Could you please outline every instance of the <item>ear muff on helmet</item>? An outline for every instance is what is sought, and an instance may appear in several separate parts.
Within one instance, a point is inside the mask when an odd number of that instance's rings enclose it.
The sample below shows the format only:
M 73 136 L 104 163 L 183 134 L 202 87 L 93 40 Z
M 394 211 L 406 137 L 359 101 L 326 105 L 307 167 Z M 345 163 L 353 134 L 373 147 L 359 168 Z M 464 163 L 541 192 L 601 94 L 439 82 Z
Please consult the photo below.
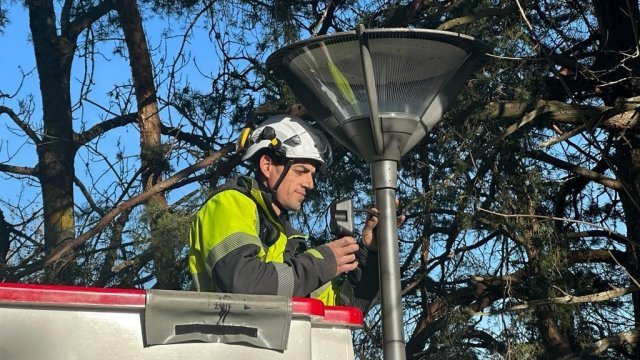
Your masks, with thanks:
M 268 147 L 276 152 L 276 154 L 284 156 L 285 155 L 282 149 L 282 141 L 278 139 L 275 131 L 271 126 L 266 126 L 258 136 L 257 139 L 251 139 L 253 131 L 252 129 L 247 127 L 242 130 L 240 135 L 237 140 L 236 145 L 236 151 L 243 151 L 255 143 L 264 140 L 270 141 Z
M 250 138 L 253 131 L 251 128 L 247 127 L 242 130 L 240 135 L 236 143 L 236 151 L 241 152 L 239 151 L 244 151 L 250 144 Z

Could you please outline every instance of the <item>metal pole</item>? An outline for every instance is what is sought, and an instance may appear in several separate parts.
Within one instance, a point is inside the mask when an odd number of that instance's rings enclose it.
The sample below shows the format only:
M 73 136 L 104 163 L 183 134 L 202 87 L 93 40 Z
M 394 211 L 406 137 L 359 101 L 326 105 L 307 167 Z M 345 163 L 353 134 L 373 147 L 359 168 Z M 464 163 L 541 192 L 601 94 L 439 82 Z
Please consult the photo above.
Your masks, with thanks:
M 379 221 L 377 227 L 377 233 L 380 281 L 384 352 L 384 360 L 402 360 L 406 359 L 403 331 L 404 324 L 401 297 L 400 274 L 399 256 L 395 199 L 397 182 L 397 162 L 393 160 L 381 160 L 371 163 L 371 170 L 376 199 L 376 206 L 379 212 Z

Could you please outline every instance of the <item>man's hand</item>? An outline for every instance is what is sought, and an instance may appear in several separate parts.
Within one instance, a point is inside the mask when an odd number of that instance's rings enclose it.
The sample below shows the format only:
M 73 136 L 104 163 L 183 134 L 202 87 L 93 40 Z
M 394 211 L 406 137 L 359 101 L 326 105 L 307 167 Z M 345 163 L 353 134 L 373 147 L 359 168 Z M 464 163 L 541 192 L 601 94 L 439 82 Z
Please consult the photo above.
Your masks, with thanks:
M 364 225 L 362 232 L 362 241 L 365 246 L 369 250 L 377 251 L 377 247 L 376 234 L 375 228 L 378 223 L 378 210 L 372 207 L 371 212 L 376 215 L 369 215 Z M 397 217 L 397 227 L 399 227 L 404 223 L 406 216 L 402 214 Z M 399 205 L 399 200 L 395 199 L 396 207 Z
M 326 244 L 332 251 L 335 257 L 337 266 L 336 275 L 356 269 L 358 265 L 355 255 L 359 248 L 352 236 L 346 236 L 330 242 Z

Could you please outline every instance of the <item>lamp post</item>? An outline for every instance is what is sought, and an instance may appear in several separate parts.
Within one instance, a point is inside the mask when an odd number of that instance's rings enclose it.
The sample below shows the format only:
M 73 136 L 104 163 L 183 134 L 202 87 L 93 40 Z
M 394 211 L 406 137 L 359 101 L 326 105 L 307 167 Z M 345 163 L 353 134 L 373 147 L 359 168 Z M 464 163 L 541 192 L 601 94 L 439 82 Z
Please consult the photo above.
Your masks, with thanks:
M 405 359 L 403 328 L 395 199 L 397 184 L 397 162 L 426 135 L 441 118 L 447 107 L 452 103 L 468 77 L 485 61 L 486 46 L 471 37 L 455 33 L 420 29 L 365 29 L 362 24 L 354 31 L 325 35 L 294 43 L 277 50 L 267 59 L 267 68 L 283 78 L 312 117 L 330 134 L 347 148 L 370 164 L 372 179 L 379 219 L 377 230 L 384 351 L 384 359 Z

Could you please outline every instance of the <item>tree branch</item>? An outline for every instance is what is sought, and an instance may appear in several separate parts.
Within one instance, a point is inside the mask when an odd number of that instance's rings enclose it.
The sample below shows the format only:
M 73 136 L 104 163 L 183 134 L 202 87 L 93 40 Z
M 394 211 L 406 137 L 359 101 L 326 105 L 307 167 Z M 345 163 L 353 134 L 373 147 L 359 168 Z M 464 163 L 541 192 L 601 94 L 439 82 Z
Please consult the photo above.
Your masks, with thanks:
M 637 102 L 634 98 L 619 101 L 620 108 L 609 107 L 605 106 L 573 105 L 568 104 L 558 101 L 553 101 L 541 100 L 534 103 L 522 102 L 493 102 L 486 105 L 483 112 L 485 116 L 492 119 L 503 118 L 515 118 L 524 116 L 532 108 L 538 109 L 536 116 L 543 114 L 548 115 L 551 120 L 556 122 L 579 125 L 585 125 L 583 119 L 587 122 L 587 126 L 601 128 L 610 131 L 625 131 L 640 132 L 640 114 L 638 114 L 637 107 L 631 105 Z
M 331 25 L 334 18 L 336 10 L 345 2 L 341 0 L 328 2 L 326 7 L 320 18 L 316 20 L 316 23 L 311 26 L 311 29 L 317 29 L 312 32 L 312 36 L 324 35 L 327 34 L 328 30 Z
M 583 349 L 578 359 L 592 359 L 594 355 L 600 355 L 609 348 L 615 346 L 626 344 L 632 344 L 640 342 L 640 329 L 637 328 L 629 331 L 622 332 L 610 337 L 604 338 Z
M 606 237 L 606 238 L 621 242 L 630 243 L 630 239 L 618 233 L 607 230 L 590 230 L 588 231 L 579 232 L 565 233 L 563 236 L 570 239 L 590 237 Z
M 419 344 L 447 324 L 447 317 L 454 316 L 492 315 L 514 310 L 520 310 L 529 307 L 551 304 L 565 304 L 594 301 L 604 301 L 640 290 L 638 285 L 621 289 L 615 289 L 599 293 L 581 296 L 573 296 L 569 295 L 557 298 L 534 300 L 495 312 L 484 313 L 480 311 L 498 300 L 508 295 L 505 289 L 511 287 L 529 275 L 529 269 L 526 267 L 507 275 L 492 277 L 486 277 L 477 276 L 470 279 L 473 283 L 466 287 L 451 292 L 445 297 L 441 297 L 429 304 L 411 339 L 407 345 L 407 349 L 415 352 Z M 615 263 L 620 265 L 616 259 L 626 260 L 625 256 L 621 251 L 598 250 L 578 251 L 570 253 L 568 260 L 570 264 L 588 261 L 593 262 Z M 445 315 L 440 314 L 446 309 L 450 310 L 452 306 L 457 306 L 456 310 L 450 311 Z
M 205 153 L 211 151 L 211 146 L 204 136 L 202 136 L 182 131 L 181 128 L 175 127 L 168 127 L 161 123 L 161 133 L 164 135 L 171 136 L 180 141 L 183 141 L 187 143 L 197 147 Z
M 7 114 L 24 132 L 35 144 L 39 144 L 40 140 L 36 133 L 31 128 L 28 124 L 18 117 L 12 109 L 8 107 L 0 105 L 0 114 Z
M 0 172 L 10 173 L 12 174 L 21 175 L 34 176 L 38 176 L 38 168 L 36 167 L 26 167 L 16 166 L 4 164 L 0 164 Z
M 74 0 L 64 0 L 64 3 L 61 11 L 60 16 L 61 27 L 63 32 L 67 29 L 68 29 L 70 22 L 70 17 L 71 9 L 73 5 Z
M 80 190 L 84 196 L 92 210 L 102 217 L 103 216 L 105 215 L 103 210 L 96 204 L 92 197 L 90 192 L 78 177 L 76 177 L 78 176 L 74 177 L 74 182 L 75 184 Z
M 105 0 L 98 3 L 97 5 L 90 8 L 72 21 L 66 29 L 63 29 L 63 36 L 69 39 L 76 39 L 79 34 L 90 26 L 100 18 L 115 8 L 114 2 L 110 0 Z
M 228 144 L 218 152 L 213 154 L 202 160 L 180 171 L 164 181 L 158 183 L 147 191 L 133 197 L 115 207 L 104 216 L 100 220 L 95 226 L 83 234 L 74 239 L 64 242 L 58 246 L 42 259 L 30 265 L 25 266 L 23 270 L 12 275 L 12 279 L 19 279 L 54 263 L 62 259 L 66 253 L 76 248 L 101 231 L 117 216 L 123 212 L 133 208 L 133 207 L 146 201 L 153 196 L 169 188 L 193 173 L 209 166 L 216 162 L 230 151 L 235 148 L 235 144 Z
M 488 150 L 514 133 L 524 126 L 532 122 L 542 115 L 550 112 L 549 107 L 545 104 L 541 104 L 532 111 L 527 113 L 522 116 L 519 121 L 513 124 L 508 127 L 497 137 L 488 142 L 472 157 L 477 158 L 480 156 L 477 154 L 482 154 L 488 151 Z M 519 106 L 515 106 L 516 109 L 523 109 L 530 104 L 519 104 Z
M 556 158 L 541 151 L 529 151 L 526 155 L 531 158 L 542 161 L 549 164 L 586 178 L 592 181 L 614 190 L 619 191 L 624 190 L 620 181 L 606 176 L 598 172 L 582 167 L 576 165 Z
M 449 30 L 455 27 L 472 23 L 484 18 L 489 17 L 502 17 L 517 13 L 517 6 L 509 6 L 504 8 L 493 8 L 483 9 L 472 14 L 464 16 L 449 20 L 443 23 L 437 27 L 437 30 Z
M 500 310 L 488 312 L 476 312 L 472 315 L 481 315 L 483 316 L 496 315 L 512 311 L 525 310 L 534 307 L 553 304 L 558 305 L 563 305 L 593 302 L 603 302 L 629 294 L 640 291 L 640 288 L 636 286 L 632 286 L 620 289 L 617 289 L 580 296 L 567 295 L 559 297 L 544 299 L 532 300 L 504 308 Z
M 580 224 L 585 224 L 612 234 L 616 234 L 619 238 L 620 235 L 607 228 L 592 222 L 585 221 L 574 219 L 557 217 L 545 215 L 519 214 L 506 214 L 493 211 L 482 208 L 478 208 L 477 210 L 498 216 L 508 218 L 531 218 L 547 220 L 556 221 L 561 221 Z M 629 239 L 625 238 L 629 243 Z
M 503 341 L 499 341 L 490 334 L 488 332 L 475 329 L 472 327 L 468 327 L 463 336 L 468 339 L 475 339 L 479 341 L 479 343 L 477 346 L 493 351 L 503 355 L 507 352 L 508 347 Z
M 121 115 L 114 117 L 116 118 L 109 119 L 95 125 L 81 133 L 74 135 L 74 140 L 78 146 L 84 145 L 93 139 L 103 134 L 112 129 L 119 127 L 128 125 L 137 122 L 137 113 L 131 113 L 127 114 Z

